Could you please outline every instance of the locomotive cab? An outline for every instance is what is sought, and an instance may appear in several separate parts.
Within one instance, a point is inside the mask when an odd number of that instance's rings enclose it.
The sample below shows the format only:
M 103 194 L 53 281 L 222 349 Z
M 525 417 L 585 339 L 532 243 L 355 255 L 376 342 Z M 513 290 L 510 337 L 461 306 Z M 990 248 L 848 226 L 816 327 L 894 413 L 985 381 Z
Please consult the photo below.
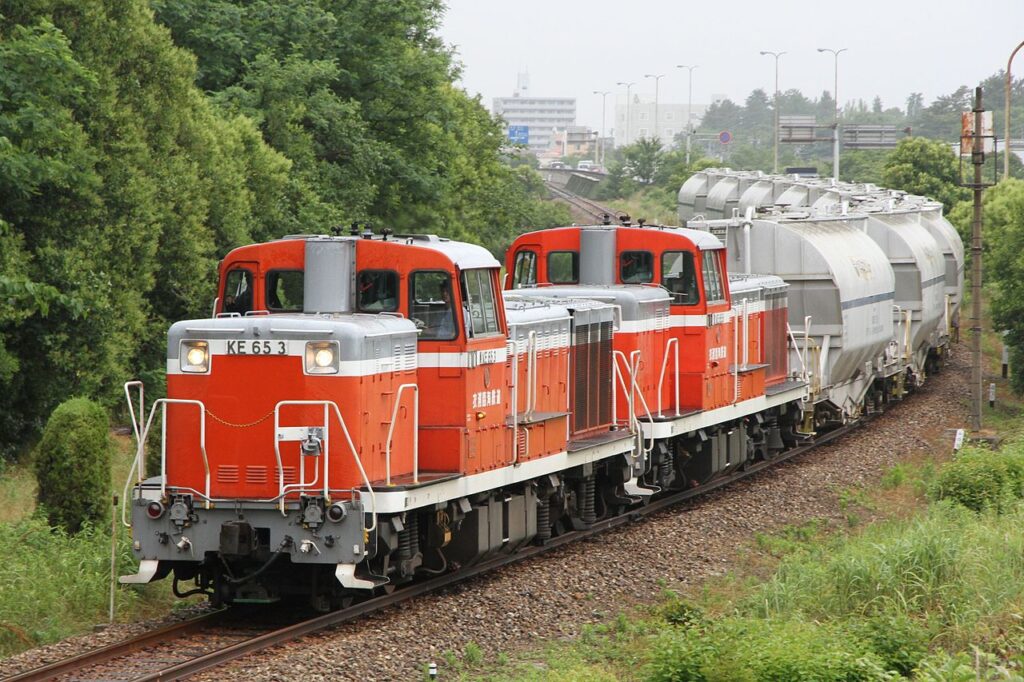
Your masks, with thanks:
M 122 582 L 146 582 L 174 571 L 175 578 L 195 578 L 201 590 L 225 600 L 270 600 L 318 581 L 312 574 L 323 570 L 345 589 L 366 589 L 413 574 L 421 557 L 409 557 L 399 573 L 391 559 L 404 526 L 377 503 L 383 491 L 408 490 L 407 498 L 431 483 L 502 466 L 510 445 L 504 422 L 509 394 L 504 310 L 498 290 L 498 263 L 483 249 L 430 236 L 400 239 L 299 237 L 234 249 L 222 262 L 213 319 L 176 322 L 168 333 L 167 398 L 157 402 L 140 439 L 144 444 L 155 414 L 162 414 L 160 471 L 146 479 L 140 450 L 136 494 L 131 507 L 139 574 L 122 578 Z M 420 400 L 423 389 L 445 400 Z

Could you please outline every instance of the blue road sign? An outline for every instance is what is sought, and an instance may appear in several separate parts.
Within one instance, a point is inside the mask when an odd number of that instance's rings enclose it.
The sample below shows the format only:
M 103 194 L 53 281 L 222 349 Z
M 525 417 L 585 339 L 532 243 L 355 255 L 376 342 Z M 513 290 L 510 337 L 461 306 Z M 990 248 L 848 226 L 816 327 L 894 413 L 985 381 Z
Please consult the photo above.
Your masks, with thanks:
M 508 131 L 508 138 L 511 143 L 516 144 L 529 145 L 529 126 L 509 126 Z

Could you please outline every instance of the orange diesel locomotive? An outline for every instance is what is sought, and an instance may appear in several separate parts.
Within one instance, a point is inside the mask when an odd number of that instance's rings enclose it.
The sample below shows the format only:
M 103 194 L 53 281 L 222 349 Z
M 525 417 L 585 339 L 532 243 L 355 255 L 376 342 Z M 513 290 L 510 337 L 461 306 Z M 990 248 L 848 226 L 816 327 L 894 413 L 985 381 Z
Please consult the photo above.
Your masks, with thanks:
M 168 333 L 167 398 L 154 402 L 146 419 L 139 382 L 125 386 L 138 391 L 136 480 L 129 507 L 139 573 L 121 579 L 134 584 L 173 575 L 175 594 L 208 593 L 215 602 L 261 601 L 306 594 L 321 608 L 336 606 L 351 596 L 449 570 L 585 525 L 643 502 L 664 489 L 690 488 L 756 458 L 767 458 L 793 441 L 806 386 L 787 373 L 785 283 L 773 276 L 739 278 L 729 285 L 722 242 L 708 233 L 678 228 L 568 227 L 521 236 L 508 253 L 507 291 L 501 292 L 498 262 L 481 247 L 430 236 L 300 236 L 235 249 L 223 260 L 213 318 L 178 322 Z M 144 472 L 146 440 L 160 417 L 160 472 Z

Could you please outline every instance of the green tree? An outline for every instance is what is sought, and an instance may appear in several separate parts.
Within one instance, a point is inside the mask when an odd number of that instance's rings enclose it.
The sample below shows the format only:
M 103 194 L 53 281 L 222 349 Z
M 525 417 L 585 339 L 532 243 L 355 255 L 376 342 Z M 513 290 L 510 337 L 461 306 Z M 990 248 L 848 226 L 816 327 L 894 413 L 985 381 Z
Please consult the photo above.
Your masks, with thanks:
M 983 200 L 985 259 L 985 288 L 990 298 L 994 329 L 1008 331 L 1004 339 L 1011 351 L 1011 384 L 1017 395 L 1024 394 L 1024 362 L 1024 260 L 1021 256 L 1024 251 L 1024 180 L 1009 178 L 984 191 Z M 964 201 L 951 213 L 950 218 L 963 234 L 969 234 L 973 211 L 972 201 Z
M 955 156 L 949 146 L 941 142 L 918 137 L 902 139 L 886 160 L 882 174 L 882 183 L 888 187 L 930 197 L 944 204 L 946 212 L 950 211 L 956 203 L 966 197 L 966 190 L 958 185 L 959 179 L 959 167 Z
M 650 137 L 641 137 L 634 143 L 626 147 L 623 151 L 625 161 L 624 168 L 635 179 L 642 184 L 650 184 L 659 170 L 664 155 L 661 142 L 658 138 Z
M 191 56 L 173 45 L 167 30 L 155 24 L 146 0 L 25 0 L 6 3 L 0 25 L 0 219 L 4 224 L 0 279 L 33 303 L 13 315 L 2 310 L 4 367 L 18 367 L 0 393 L 0 452 L 26 448 L 49 411 L 70 394 L 95 396 L 106 402 L 117 399 L 121 383 L 135 374 L 160 373 L 167 321 L 207 311 L 218 255 L 241 242 L 275 233 L 288 204 L 288 160 L 268 148 L 250 121 L 222 116 L 194 86 L 195 65 Z
M 84 523 L 101 521 L 107 509 L 107 495 L 110 489 L 110 451 L 109 426 L 107 414 L 101 406 L 85 398 L 74 398 L 59 405 L 50 416 L 36 451 L 35 466 L 39 486 L 38 497 L 40 505 L 46 509 L 50 523 L 73 532 L 79 531 Z

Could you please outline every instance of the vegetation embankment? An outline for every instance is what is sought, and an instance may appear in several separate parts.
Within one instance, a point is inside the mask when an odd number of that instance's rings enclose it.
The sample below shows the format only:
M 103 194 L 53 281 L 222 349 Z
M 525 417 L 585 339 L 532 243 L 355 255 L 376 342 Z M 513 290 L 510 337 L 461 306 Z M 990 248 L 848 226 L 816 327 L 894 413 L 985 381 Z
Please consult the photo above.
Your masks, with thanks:
M 1024 442 L 1014 442 L 997 451 L 971 446 L 942 467 L 901 465 L 888 472 L 871 504 L 873 514 L 891 517 L 850 533 L 824 537 L 815 521 L 755 540 L 736 572 L 683 596 L 666 591 L 660 604 L 599 626 L 587 626 L 579 639 L 482 663 L 481 656 L 464 656 L 459 675 L 462 679 L 639 680 L 661 681 L 732 680 L 1023 680 L 1024 670 Z M 906 499 L 917 500 L 917 513 L 906 514 Z
M 108 622 L 111 557 L 111 500 L 114 493 L 119 495 L 135 452 L 134 443 L 124 436 L 114 436 L 107 452 L 111 469 L 109 482 L 98 499 L 104 506 L 88 511 L 96 516 L 82 524 L 75 534 L 51 522 L 52 511 L 36 504 L 36 468 L 29 462 L 13 464 L 0 476 L 0 492 L 5 504 L 0 523 L 0 542 L 8 548 L 0 565 L 0 658 L 87 631 L 95 625 Z M 176 604 L 185 604 L 171 595 L 167 582 L 129 588 L 119 586 L 115 592 L 115 618 L 119 623 L 167 614 Z M 121 526 L 118 506 L 116 574 L 122 575 L 134 573 L 138 564 L 130 552 L 131 539 L 127 528 Z

